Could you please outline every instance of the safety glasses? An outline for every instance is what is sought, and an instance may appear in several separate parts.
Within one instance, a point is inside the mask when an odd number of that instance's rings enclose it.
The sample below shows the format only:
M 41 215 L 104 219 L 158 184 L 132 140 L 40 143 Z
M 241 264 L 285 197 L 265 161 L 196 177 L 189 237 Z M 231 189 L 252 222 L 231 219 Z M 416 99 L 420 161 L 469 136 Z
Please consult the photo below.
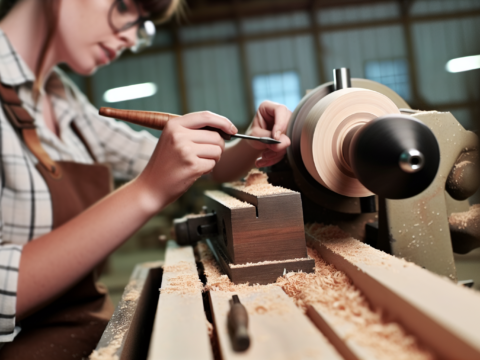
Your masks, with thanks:
M 151 45 L 156 32 L 155 26 L 151 20 L 141 15 L 141 10 L 139 4 L 133 0 L 114 0 L 114 1 L 109 11 L 109 16 L 108 18 L 111 28 L 117 33 L 125 31 L 133 27 L 138 26 L 137 35 L 137 43 L 129 49 L 134 52 L 138 52 Z

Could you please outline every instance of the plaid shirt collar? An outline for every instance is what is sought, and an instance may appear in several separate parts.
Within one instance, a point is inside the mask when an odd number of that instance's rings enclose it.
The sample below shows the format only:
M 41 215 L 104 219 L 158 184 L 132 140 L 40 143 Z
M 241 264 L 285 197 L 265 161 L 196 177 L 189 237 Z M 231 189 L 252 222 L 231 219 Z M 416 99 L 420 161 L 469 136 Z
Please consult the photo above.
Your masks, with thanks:
M 46 140 L 57 143 L 57 146 L 65 146 L 57 137 L 47 130 L 43 120 L 41 102 L 35 104 L 31 96 L 32 87 L 35 80 L 35 75 L 12 45 L 4 32 L 0 28 L 0 79 L 2 83 L 12 86 L 25 86 L 28 90 L 28 96 L 20 96 L 23 102 L 25 107 L 30 109 L 33 113 L 40 137 Z M 70 93 L 65 89 L 61 78 L 64 76 L 61 70 L 55 67 L 46 82 L 47 92 L 51 95 L 50 99 L 61 131 L 70 125 L 80 110 L 77 102 L 72 101 Z
M 18 86 L 29 82 L 33 84 L 35 77 L 32 71 L 13 47 L 4 32 L 0 28 L 0 79 L 5 84 L 13 86 Z

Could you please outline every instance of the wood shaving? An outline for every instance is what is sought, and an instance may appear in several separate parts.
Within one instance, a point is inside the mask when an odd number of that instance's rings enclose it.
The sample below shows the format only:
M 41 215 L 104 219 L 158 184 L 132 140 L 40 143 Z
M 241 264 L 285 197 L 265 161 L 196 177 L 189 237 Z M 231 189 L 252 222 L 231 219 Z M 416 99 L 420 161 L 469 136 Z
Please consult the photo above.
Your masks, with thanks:
M 307 257 L 305 258 L 299 258 L 283 260 L 279 260 L 265 261 L 254 263 L 249 262 L 242 264 L 229 264 L 230 269 L 231 268 L 239 268 L 246 267 L 259 266 L 271 264 L 280 263 L 285 263 L 301 261 L 305 261 L 312 260 L 311 258 Z
M 91 360 L 120 360 L 116 353 L 122 345 L 122 342 L 130 326 L 130 322 L 124 317 L 120 317 L 109 321 L 114 321 L 115 325 L 114 335 L 108 346 L 93 351 L 90 355 L 88 359 Z M 125 288 L 125 295 L 120 303 L 123 310 L 129 306 L 124 302 L 138 299 L 140 293 L 136 288 L 138 284 L 137 280 L 134 279 L 129 281 L 129 282 Z
M 255 196 L 264 196 L 280 194 L 285 193 L 295 193 L 294 191 L 278 186 L 274 186 L 268 183 L 268 175 L 262 172 L 257 169 L 252 169 L 247 176 L 245 182 L 238 181 L 227 184 L 229 186 L 237 190 L 245 192 Z
M 160 293 L 163 294 L 173 294 L 173 293 L 182 295 L 191 294 L 195 294 L 203 290 L 203 285 L 198 275 L 198 272 L 195 263 L 186 261 L 178 261 L 177 263 L 164 266 L 164 279 Z
M 232 209 L 237 208 L 247 208 L 252 207 L 254 206 L 250 204 L 242 201 L 221 191 L 213 190 L 211 191 L 207 191 L 206 190 L 205 195 L 209 196 L 219 202 L 228 207 Z
M 186 261 L 179 261 L 179 262 L 173 265 L 168 265 L 164 266 L 164 271 L 167 272 L 178 272 L 193 271 L 197 270 L 192 266 L 194 265 Z
M 454 165 L 454 169 L 460 169 L 468 165 L 474 165 L 471 161 L 465 160 L 459 163 Z
M 115 354 L 120 347 L 124 335 L 126 331 L 126 328 L 123 333 L 117 334 L 107 347 L 102 348 L 98 350 L 94 350 L 90 356 L 89 355 L 89 360 L 119 360 L 119 356 Z
M 459 213 L 452 213 L 449 218 L 449 223 L 454 226 L 460 229 L 465 229 L 471 226 L 469 225 L 474 223 L 477 227 L 480 222 L 480 204 L 472 205 L 468 211 Z
M 180 274 L 174 277 L 168 279 L 168 284 L 160 289 L 160 294 L 172 294 L 172 293 L 184 295 L 191 294 L 195 294 L 203 290 L 203 285 L 199 278 L 197 273 L 193 274 Z
M 134 289 L 125 294 L 123 298 L 124 301 L 134 301 L 138 300 L 140 296 L 140 292 L 138 290 Z
M 247 187 L 252 185 L 269 184 L 268 181 L 268 175 L 265 173 L 255 168 L 250 170 L 245 179 L 245 186 Z
M 237 182 L 229 184 L 231 187 L 237 190 L 245 192 L 255 196 L 265 196 L 281 194 L 286 193 L 294 193 L 294 191 L 278 186 L 274 186 L 270 184 L 254 184 L 246 187 L 244 183 Z

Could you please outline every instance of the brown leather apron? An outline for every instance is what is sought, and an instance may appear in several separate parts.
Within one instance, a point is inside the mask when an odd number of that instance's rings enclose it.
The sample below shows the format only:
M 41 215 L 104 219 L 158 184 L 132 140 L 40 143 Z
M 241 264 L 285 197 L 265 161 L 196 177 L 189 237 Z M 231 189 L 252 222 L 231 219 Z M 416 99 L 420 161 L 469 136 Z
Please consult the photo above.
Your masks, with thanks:
M 0 353 L 0 360 L 47 360 L 80 359 L 88 357 L 97 344 L 113 312 L 113 306 L 104 287 L 96 283 L 97 277 L 94 270 L 64 294 L 45 307 L 23 320 L 19 324 L 22 329 L 13 342 L 5 344 Z M 62 161 L 53 161 L 43 149 L 36 132 L 33 118 L 24 110 L 15 90 L 11 87 L 0 84 L 0 95 L 5 113 L 14 127 L 19 131 L 24 142 L 38 160 L 36 167 L 45 180 L 51 195 L 53 215 L 53 229 L 70 220 L 110 192 L 112 188 L 110 171 L 107 166 L 96 163 L 92 165 Z M 85 145 L 91 156 L 95 158 L 80 132 L 73 126 L 74 130 Z

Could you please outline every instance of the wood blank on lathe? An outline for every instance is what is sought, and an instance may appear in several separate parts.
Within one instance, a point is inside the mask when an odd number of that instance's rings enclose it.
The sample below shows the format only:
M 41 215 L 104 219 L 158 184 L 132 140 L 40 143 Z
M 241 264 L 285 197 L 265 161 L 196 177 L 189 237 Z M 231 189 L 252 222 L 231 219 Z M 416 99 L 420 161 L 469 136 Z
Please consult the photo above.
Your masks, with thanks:
M 173 241 L 168 241 L 161 290 L 148 356 L 148 360 L 194 359 L 203 360 L 213 360 L 213 355 L 208 335 L 202 297 L 202 285 L 199 279 L 193 250 L 191 246 L 180 247 Z
M 375 91 L 357 88 L 346 88 L 329 94 L 316 103 L 307 115 L 301 135 L 301 156 L 310 175 L 322 185 L 339 194 L 352 197 L 361 197 L 374 195 L 356 179 L 348 160 L 349 141 L 354 132 L 372 120 L 381 116 L 400 113 L 395 103 L 386 96 Z

